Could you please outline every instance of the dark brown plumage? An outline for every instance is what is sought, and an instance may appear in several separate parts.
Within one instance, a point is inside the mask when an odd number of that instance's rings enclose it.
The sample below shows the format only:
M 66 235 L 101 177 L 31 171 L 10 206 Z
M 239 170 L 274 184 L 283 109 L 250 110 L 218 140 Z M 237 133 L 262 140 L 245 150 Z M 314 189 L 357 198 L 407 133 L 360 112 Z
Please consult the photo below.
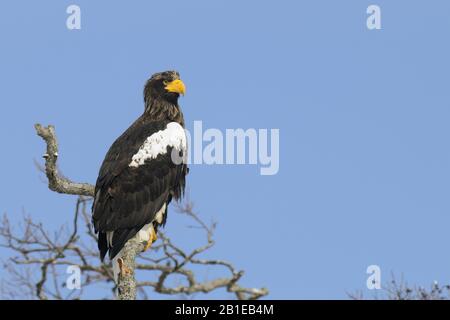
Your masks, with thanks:
M 185 163 L 178 164 L 173 162 L 171 156 L 174 147 L 178 153 L 186 153 L 186 149 L 168 144 L 163 146 L 163 152 L 155 148 L 157 142 L 164 143 L 168 142 L 166 135 L 173 134 L 169 127 L 184 127 L 183 115 L 178 104 L 179 93 L 184 93 L 184 86 L 179 79 L 179 75 L 175 70 L 154 74 L 146 83 L 144 90 L 145 111 L 112 145 L 106 155 L 100 170 L 95 189 L 95 197 L 93 205 L 93 222 L 95 231 L 99 233 L 98 244 L 102 261 L 108 251 L 111 259 L 116 256 L 128 240 L 135 236 L 143 226 L 152 223 L 156 232 L 158 227 L 165 224 L 167 216 L 167 207 L 172 198 L 179 199 L 184 191 L 187 168 Z M 155 216 L 163 207 L 164 211 L 161 223 L 155 221 Z M 156 139 L 159 134 L 161 138 Z

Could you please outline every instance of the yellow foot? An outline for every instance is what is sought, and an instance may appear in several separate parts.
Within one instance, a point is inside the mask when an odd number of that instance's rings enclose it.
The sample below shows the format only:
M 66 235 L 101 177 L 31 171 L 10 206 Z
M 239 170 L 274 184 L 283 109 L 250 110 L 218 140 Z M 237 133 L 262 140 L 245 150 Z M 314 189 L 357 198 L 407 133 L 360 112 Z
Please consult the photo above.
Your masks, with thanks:
M 144 251 L 148 250 L 155 241 L 157 240 L 157 236 L 155 231 L 153 227 L 154 226 L 151 226 L 149 234 L 149 239 L 146 244 L 144 248 Z

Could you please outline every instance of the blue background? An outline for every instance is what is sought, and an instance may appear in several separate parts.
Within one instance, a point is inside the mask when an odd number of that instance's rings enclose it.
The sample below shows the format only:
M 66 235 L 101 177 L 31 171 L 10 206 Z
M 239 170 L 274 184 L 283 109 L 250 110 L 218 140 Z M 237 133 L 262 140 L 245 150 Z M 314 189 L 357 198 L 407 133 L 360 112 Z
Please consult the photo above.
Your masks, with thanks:
M 153 1 L 3 1 L 0 7 L 0 105 L 1 111 L 0 210 L 19 219 L 23 210 L 52 228 L 71 221 L 75 197 L 50 192 L 33 163 L 33 158 L 39 161 L 45 146 L 34 132 L 33 123 L 55 124 L 60 144 L 60 166 L 65 175 L 74 180 L 94 183 L 101 162 L 112 141 L 143 111 L 142 87 L 152 73 L 168 69 L 178 70 L 187 86 L 187 95 L 180 100 L 188 127 L 196 120 L 202 120 L 204 128 L 280 128 L 280 170 L 276 176 L 261 176 L 256 165 L 192 165 L 189 177 L 190 195 L 202 217 L 218 221 L 217 243 L 211 256 L 229 260 L 246 271 L 243 284 L 256 287 L 265 286 L 270 289 L 270 298 L 347 298 L 346 292 L 362 289 L 369 296 L 373 293 L 366 290 L 366 267 L 374 263 L 381 267 L 383 283 L 388 280 L 391 272 L 404 275 L 409 282 L 428 286 L 432 281 L 449 282 L 448 227 L 450 223 L 450 152 L 448 145 L 450 111 L 448 86 L 450 46 L 448 41 L 450 3 L 446 1 L 260 1 Z M 170 234 L 188 244 L 192 232 L 171 213 L 166 229 Z M 375 3 L 382 8 L 382 30 L 369 31 L 366 26 L 366 7 Z M 74 3 L 81 7 L 82 30 L 66 29 L 66 7 Z M 0 256 L 4 259 L 9 255 L 3 249 Z

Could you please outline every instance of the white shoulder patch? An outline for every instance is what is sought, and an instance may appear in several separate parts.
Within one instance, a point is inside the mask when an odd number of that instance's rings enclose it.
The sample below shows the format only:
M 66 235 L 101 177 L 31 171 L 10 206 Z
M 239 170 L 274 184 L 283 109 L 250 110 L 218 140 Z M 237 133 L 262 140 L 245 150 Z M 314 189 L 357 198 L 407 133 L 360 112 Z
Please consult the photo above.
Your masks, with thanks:
M 179 123 L 175 122 L 171 122 L 167 124 L 166 128 L 155 133 L 150 136 L 145 140 L 143 144 L 139 149 L 137 153 L 133 155 L 132 159 L 129 165 L 131 167 L 138 167 L 144 164 L 146 160 L 155 159 L 158 155 L 167 153 L 167 148 L 170 147 L 177 149 L 175 150 L 186 152 L 186 136 L 185 132 L 183 128 Z

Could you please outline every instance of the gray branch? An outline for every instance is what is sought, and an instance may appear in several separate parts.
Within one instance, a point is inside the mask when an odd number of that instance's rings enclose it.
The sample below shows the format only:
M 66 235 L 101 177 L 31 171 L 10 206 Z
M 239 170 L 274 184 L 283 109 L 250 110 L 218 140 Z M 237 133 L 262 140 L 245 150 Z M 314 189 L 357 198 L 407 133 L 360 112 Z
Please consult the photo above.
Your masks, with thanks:
M 58 149 L 58 145 L 54 126 L 50 125 L 48 127 L 44 127 L 39 124 L 35 124 L 35 128 L 37 133 L 45 142 L 47 146 L 46 153 L 42 156 L 45 160 L 45 172 L 48 179 L 48 187 L 53 191 L 64 194 L 91 196 L 94 196 L 94 186 L 87 183 L 79 183 L 73 182 L 66 178 L 59 175 L 57 167 Z
M 0 246 L 12 250 L 16 255 L 9 258 L 9 262 L 5 264 L 5 270 L 14 281 L 6 281 L 6 277 L 0 281 L 0 294 L 4 297 L 9 296 L 23 299 L 24 296 L 41 299 L 78 299 L 82 297 L 82 291 L 71 291 L 66 297 L 57 287 L 60 281 L 64 283 L 64 275 L 58 275 L 56 271 L 64 267 L 77 265 L 83 273 L 82 288 L 98 283 L 115 283 L 111 266 L 100 262 L 96 245 L 97 238 L 90 227 L 90 219 L 89 204 L 93 199 L 81 196 L 77 200 L 72 228 L 61 227 L 57 232 L 50 232 L 44 229 L 42 224 L 34 222 L 30 217 L 24 217 L 23 223 L 18 225 L 23 232 L 16 232 L 5 214 L 0 224 Z M 215 244 L 212 238 L 214 224 L 208 227 L 192 210 L 192 205 L 189 201 L 185 206 L 179 206 L 179 213 L 194 219 L 200 229 L 206 232 L 206 243 L 188 252 L 175 244 L 164 233 L 160 233 L 160 239 L 152 245 L 150 255 L 141 254 L 143 244 L 132 240 L 127 242 L 121 262 L 123 263 L 118 286 L 113 286 L 113 291 L 119 292 L 118 299 L 133 299 L 138 295 L 146 299 L 148 296 L 146 291 L 149 287 L 156 293 L 168 295 L 194 295 L 198 293 L 206 294 L 217 289 L 224 289 L 240 300 L 257 299 L 268 294 L 267 288 L 247 288 L 239 284 L 244 274 L 243 270 L 237 270 L 231 263 L 224 260 L 199 257 Z M 199 266 L 223 268 L 230 275 L 201 281 L 196 274 Z M 146 281 L 135 281 L 135 270 L 146 273 Z M 79 233 L 79 218 L 84 224 L 84 238 Z M 37 280 L 30 277 L 33 273 L 38 275 Z M 27 292 L 18 293 L 17 289 L 25 289 Z M 153 276 L 149 279 L 150 273 L 157 273 Z
M 93 185 L 86 183 L 77 183 L 59 175 L 57 167 L 58 151 L 58 145 L 54 126 L 50 125 L 45 127 L 39 124 L 35 124 L 35 128 L 37 133 L 45 142 L 47 146 L 46 151 L 43 157 L 45 160 L 45 172 L 48 179 L 48 183 L 49 189 L 58 193 L 93 197 L 95 188 Z M 126 244 L 123 251 L 126 259 L 123 260 L 127 270 L 130 270 L 130 274 L 124 275 L 120 274 L 118 282 L 118 298 L 122 300 L 134 300 L 136 297 L 136 282 L 134 276 L 134 271 L 135 257 L 142 249 L 139 251 L 136 243 L 130 243 L 132 242 Z M 46 274 L 47 264 L 42 264 L 42 271 L 43 275 Z M 45 281 L 44 276 L 41 281 Z
M 135 280 L 136 258 L 144 249 L 143 243 L 134 238 L 127 241 L 123 249 L 123 254 L 119 260 L 119 264 L 123 264 L 124 267 L 121 266 L 121 270 L 118 277 L 118 296 L 120 300 L 136 300 L 136 295 L 137 285 Z

